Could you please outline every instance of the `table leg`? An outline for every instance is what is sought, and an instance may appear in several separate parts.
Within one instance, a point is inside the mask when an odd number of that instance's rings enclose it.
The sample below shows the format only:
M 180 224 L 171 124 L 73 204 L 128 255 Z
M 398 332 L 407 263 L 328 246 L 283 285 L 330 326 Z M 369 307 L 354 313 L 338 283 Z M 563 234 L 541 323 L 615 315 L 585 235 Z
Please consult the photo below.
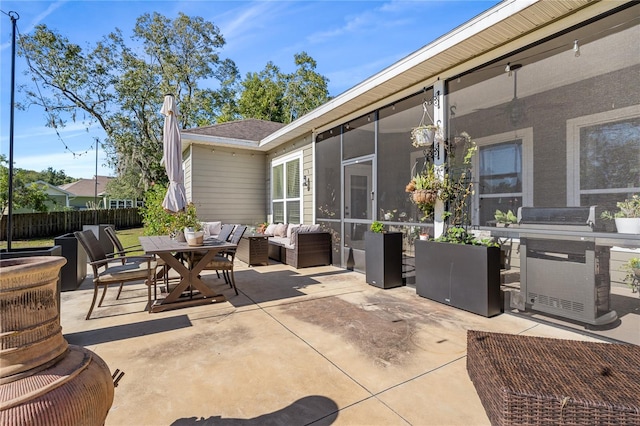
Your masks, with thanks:
M 221 302 L 226 300 L 222 294 L 215 294 L 199 277 L 200 273 L 211 259 L 215 256 L 218 250 L 208 250 L 201 260 L 190 269 L 183 264 L 170 253 L 160 253 L 158 254 L 166 263 L 170 267 L 176 271 L 180 276 L 180 280 L 177 286 L 162 300 L 155 303 L 151 308 L 150 312 L 158 312 L 179 307 L 211 303 Z M 201 293 L 197 298 L 190 298 L 187 300 L 180 300 L 183 292 L 191 286 Z

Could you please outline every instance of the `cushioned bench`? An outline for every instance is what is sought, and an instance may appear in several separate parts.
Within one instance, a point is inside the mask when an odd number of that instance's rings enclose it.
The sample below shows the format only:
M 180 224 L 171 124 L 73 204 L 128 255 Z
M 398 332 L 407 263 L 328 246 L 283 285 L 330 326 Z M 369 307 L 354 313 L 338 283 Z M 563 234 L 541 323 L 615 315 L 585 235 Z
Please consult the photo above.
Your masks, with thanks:
M 269 225 L 265 233 L 274 236 L 269 238 L 269 258 L 292 266 L 298 268 L 327 265 L 331 265 L 331 235 L 329 232 L 321 231 L 317 225 L 293 225 L 281 224 L 279 225 Z
M 492 425 L 640 425 L 640 346 L 589 342 L 483 332 L 470 330 L 467 336 L 467 370 Z

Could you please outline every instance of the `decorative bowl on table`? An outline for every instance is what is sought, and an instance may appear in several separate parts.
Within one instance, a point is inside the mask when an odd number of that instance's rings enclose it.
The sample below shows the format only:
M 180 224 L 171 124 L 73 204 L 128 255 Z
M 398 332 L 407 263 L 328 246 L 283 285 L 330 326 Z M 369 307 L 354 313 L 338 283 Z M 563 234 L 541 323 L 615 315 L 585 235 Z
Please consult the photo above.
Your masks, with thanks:
M 188 231 L 186 232 L 185 233 L 185 238 L 189 246 L 202 246 L 204 241 L 204 231 Z

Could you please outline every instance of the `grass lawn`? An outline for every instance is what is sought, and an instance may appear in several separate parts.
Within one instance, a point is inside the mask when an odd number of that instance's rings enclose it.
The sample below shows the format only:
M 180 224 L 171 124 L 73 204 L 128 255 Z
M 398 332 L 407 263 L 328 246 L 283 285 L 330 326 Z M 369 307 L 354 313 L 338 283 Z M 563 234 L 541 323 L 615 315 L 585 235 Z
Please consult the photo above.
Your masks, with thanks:
M 118 230 L 116 232 L 124 247 L 134 246 L 139 244 L 138 237 L 143 234 L 143 228 L 134 228 L 132 229 Z M 51 247 L 54 243 L 54 237 L 46 238 L 26 240 L 12 240 L 12 249 L 35 247 Z M 7 249 L 7 241 L 0 241 L 0 249 Z M 135 254 L 135 252 L 129 254 Z

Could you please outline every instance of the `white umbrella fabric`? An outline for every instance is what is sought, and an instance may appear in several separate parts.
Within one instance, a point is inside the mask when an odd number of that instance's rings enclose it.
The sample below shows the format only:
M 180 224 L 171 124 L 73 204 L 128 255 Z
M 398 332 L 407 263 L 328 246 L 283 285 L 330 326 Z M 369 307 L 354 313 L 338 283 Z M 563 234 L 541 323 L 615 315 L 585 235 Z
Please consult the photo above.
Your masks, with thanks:
M 163 158 L 160 164 L 164 164 L 170 184 L 165 197 L 162 203 L 163 208 L 168 211 L 175 212 L 183 210 L 187 206 L 186 194 L 184 184 L 184 175 L 182 165 L 182 153 L 180 132 L 177 118 L 178 112 L 177 106 L 173 95 L 165 95 L 161 112 L 165 117 L 163 133 Z

